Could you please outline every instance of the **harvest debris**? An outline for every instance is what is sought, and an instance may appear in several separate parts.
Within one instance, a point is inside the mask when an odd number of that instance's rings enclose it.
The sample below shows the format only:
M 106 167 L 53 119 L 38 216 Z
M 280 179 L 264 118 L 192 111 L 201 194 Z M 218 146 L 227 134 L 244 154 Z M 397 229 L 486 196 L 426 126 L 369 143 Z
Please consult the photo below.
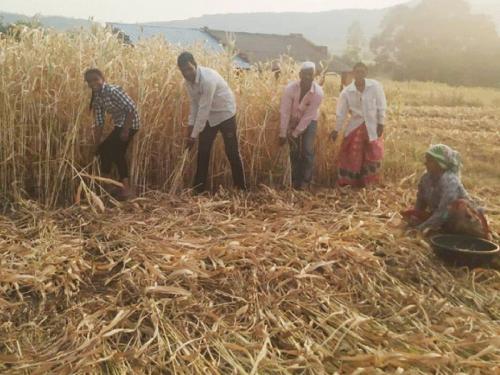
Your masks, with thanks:
M 49 212 L 26 200 L 0 219 L 0 307 L 0 373 L 140 374 L 178 373 L 182 374 L 231 373 L 305 373 L 310 374 L 407 372 L 415 375 L 438 371 L 442 374 L 471 373 L 494 373 L 500 369 L 500 300 L 500 273 L 493 269 L 448 269 L 435 259 L 425 242 L 415 234 L 407 234 L 397 225 L 402 189 L 396 187 L 367 191 L 318 191 L 315 195 L 265 189 L 258 194 L 234 195 L 222 191 L 214 199 L 154 194 L 106 210 L 103 215 L 81 206 Z

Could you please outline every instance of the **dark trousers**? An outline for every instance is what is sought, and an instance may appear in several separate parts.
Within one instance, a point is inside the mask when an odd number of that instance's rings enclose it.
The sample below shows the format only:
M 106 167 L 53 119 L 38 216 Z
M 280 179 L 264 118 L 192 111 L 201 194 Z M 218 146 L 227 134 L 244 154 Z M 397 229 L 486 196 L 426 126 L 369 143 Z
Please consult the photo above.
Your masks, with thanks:
M 197 170 L 194 183 L 194 187 L 197 192 L 201 192 L 205 190 L 212 145 L 219 131 L 222 133 L 226 154 L 231 166 L 233 181 L 235 186 L 246 191 L 246 185 L 241 156 L 240 157 L 237 133 L 236 117 L 233 117 L 216 126 L 212 127 L 207 123 L 204 130 L 199 135 L 197 166 Z
M 304 183 L 309 183 L 312 181 L 314 165 L 315 155 L 314 147 L 317 128 L 317 121 L 312 121 L 304 132 L 299 137 L 290 140 L 290 155 L 292 171 L 292 183 L 294 188 L 301 188 Z
M 105 174 L 110 174 L 113 163 L 117 168 L 120 179 L 121 180 L 129 177 L 126 156 L 127 148 L 133 137 L 137 131 L 134 129 L 130 129 L 128 141 L 124 142 L 120 139 L 120 135 L 122 128 L 116 126 L 113 131 L 108 136 L 98 147 L 98 153 L 100 161 L 101 172 Z

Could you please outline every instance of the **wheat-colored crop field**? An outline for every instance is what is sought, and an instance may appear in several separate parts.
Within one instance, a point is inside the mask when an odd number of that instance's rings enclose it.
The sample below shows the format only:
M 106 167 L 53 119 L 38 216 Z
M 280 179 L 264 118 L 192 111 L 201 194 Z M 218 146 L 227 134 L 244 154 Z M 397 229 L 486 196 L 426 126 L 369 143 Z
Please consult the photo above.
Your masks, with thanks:
M 97 27 L 90 32 L 60 34 L 51 31 L 25 30 L 14 37 L 0 40 L 0 373 L 18 374 L 500 374 L 500 273 L 498 263 L 489 268 L 453 268 L 437 259 L 422 234 L 405 229 L 398 212 L 412 205 L 419 176 L 423 173 L 423 153 L 431 143 L 446 143 L 462 153 L 464 185 L 485 205 L 496 243 L 500 229 L 500 90 L 482 88 L 455 88 L 435 83 L 382 81 L 389 101 L 383 186 L 360 190 L 333 189 L 338 146 L 327 138 L 335 123 L 335 107 L 339 78 L 327 77 L 318 135 L 315 183 L 310 192 L 290 191 L 287 150 L 277 148 L 279 98 L 286 82 L 297 75 L 296 66 L 284 60 L 283 73 L 278 81 L 266 68 L 238 74 L 232 70 L 231 57 L 207 55 L 194 48 L 199 62 L 220 71 L 236 92 L 241 147 L 250 191 L 244 194 L 230 190 L 231 175 L 219 139 L 210 166 L 212 196 L 192 196 L 188 190 L 194 170 L 194 153 L 183 152 L 183 136 L 189 103 L 174 61 L 179 50 L 159 40 L 144 41 L 134 46 L 124 46 L 109 32 Z M 109 82 L 121 85 L 137 102 L 143 126 L 131 150 L 133 178 L 139 197 L 124 203 L 115 202 L 101 189 L 97 165 L 91 154 L 90 139 L 92 120 L 88 108 L 90 94 L 82 75 L 87 67 L 101 67 Z

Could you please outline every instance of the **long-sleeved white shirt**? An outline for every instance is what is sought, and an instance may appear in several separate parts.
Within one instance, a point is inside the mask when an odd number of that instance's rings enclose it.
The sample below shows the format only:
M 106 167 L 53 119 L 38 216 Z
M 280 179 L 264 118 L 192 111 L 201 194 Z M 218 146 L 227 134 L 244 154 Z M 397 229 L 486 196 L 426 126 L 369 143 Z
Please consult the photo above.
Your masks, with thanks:
M 363 93 L 359 92 L 356 87 L 354 82 L 345 88 L 341 94 L 337 106 L 337 111 L 336 130 L 340 132 L 348 114 L 350 113 L 350 119 L 344 135 L 347 136 L 358 127 L 364 123 L 366 124 L 369 140 L 372 141 L 378 139 L 377 128 L 377 124 L 384 124 L 385 116 L 387 105 L 385 94 L 382 86 L 378 81 L 370 79 L 366 79 Z
M 198 66 L 195 82 L 193 83 L 186 81 L 186 85 L 191 101 L 190 113 L 188 124 L 193 127 L 191 137 L 196 138 L 203 130 L 208 122 L 209 126 L 214 127 L 231 118 L 236 115 L 236 104 L 234 95 L 227 83 L 218 72 L 209 68 Z

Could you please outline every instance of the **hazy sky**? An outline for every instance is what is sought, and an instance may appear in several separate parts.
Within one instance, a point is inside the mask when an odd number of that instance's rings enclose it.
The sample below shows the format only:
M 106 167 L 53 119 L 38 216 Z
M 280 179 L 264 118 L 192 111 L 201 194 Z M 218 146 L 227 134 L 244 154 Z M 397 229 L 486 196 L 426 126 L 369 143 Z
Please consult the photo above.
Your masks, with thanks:
M 406 2 L 408 0 L 253 0 L 249 1 L 231 0 L 0 0 L 0 11 L 26 14 L 31 16 L 37 13 L 45 15 L 58 15 L 81 18 L 88 18 L 92 16 L 99 21 L 131 22 L 164 21 L 200 16 L 205 14 L 267 11 L 271 12 L 286 11 L 319 11 L 344 8 L 380 8 Z

